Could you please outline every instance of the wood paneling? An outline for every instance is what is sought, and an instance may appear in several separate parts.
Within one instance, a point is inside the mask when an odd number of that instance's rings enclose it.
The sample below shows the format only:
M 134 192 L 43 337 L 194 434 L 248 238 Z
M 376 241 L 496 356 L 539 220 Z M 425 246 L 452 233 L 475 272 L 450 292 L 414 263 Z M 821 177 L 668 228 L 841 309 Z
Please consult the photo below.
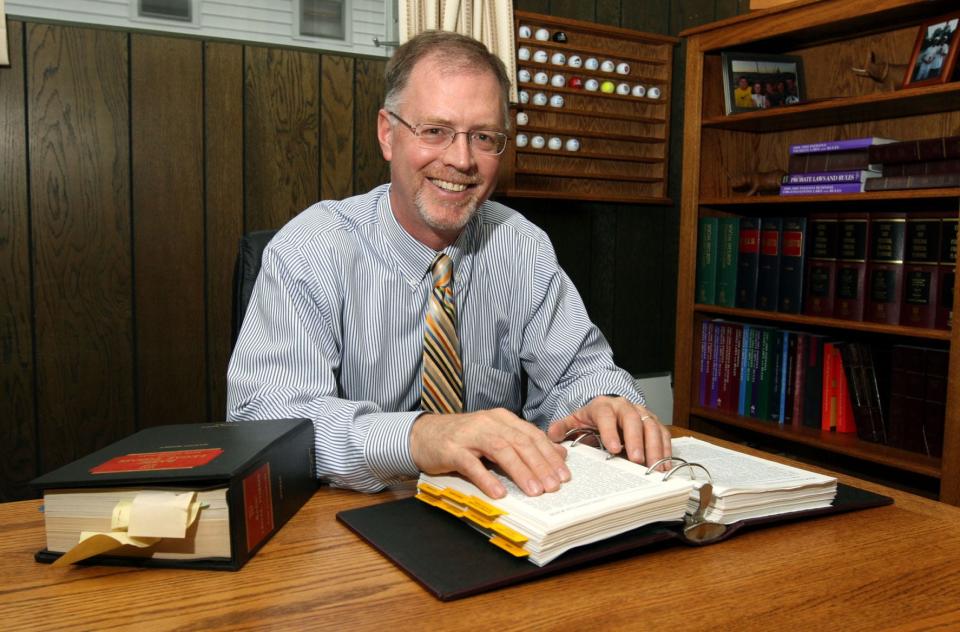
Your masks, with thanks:
M 23 23 L 10 20 L 7 24 L 10 67 L 0 67 L 0 189 L 0 395 L 0 479 L 7 483 L 0 487 L 0 502 L 22 497 L 27 491 L 25 483 L 37 474 L 34 397 L 33 336 L 28 198 L 27 193 L 27 145 L 24 104 L 25 100 L 23 45 Z
M 131 91 L 132 167 L 137 370 L 138 422 L 143 427 L 166 423 L 203 421 L 206 417 L 206 377 L 204 312 L 203 115 L 202 71 L 202 43 L 194 40 L 137 34 L 131 35 Z
M 30 25 L 27 30 L 27 58 L 29 165 L 34 273 L 38 428 L 41 450 L 41 468 L 45 470 L 72 460 L 134 430 L 131 277 L 128 58 L 126 33 L 51 25 Z
M 354 58 L 329 55 L 323 55 L 321 59 L 321 130 L 320 134 L 321 150 L 321 199 L 339 199 L 347 197 L 353 193 L 354 164 L 353 159 L 354 137 Z
M 356 59 L 354 115 L 355 126 L 354 137 L 354 151 L 355 163 L 354 192 L 359 193 L 364 192 L 378 185 L 389 181 L 389 164 L 383 159 L 376 134 L 376 126 L 377 114 L 382 104 L 384 95 L 384 76 L 385 62 L 380 60 Z
M 204 56 L 205 126 L 206 229 L 207 345 L 208 412 L 210 421 L 224 419 L 226 407 L 226 372 L 231 350 L 232 296 L 232 277 L 238 242 L 243 233 L 243 48 L 239 44 L 206 43 Z
M 250 46 L 245 49 L 245 156 L 244 175 L 246 207 L 245 230 L 250 231 L 279 227 L 319 198 L 319 55 L 315 53 Z

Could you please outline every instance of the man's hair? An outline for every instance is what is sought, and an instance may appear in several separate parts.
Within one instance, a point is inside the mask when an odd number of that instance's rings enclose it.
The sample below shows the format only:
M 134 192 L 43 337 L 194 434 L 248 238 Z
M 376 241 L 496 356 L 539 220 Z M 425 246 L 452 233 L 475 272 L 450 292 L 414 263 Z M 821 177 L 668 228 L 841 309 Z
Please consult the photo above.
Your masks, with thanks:
M 426 58 L 432 58 L 437 60 L 445 72 L 456 73 L 471 73 L 476 74 L 488 71 L 494 75 L 500 86 L 503 121 L 506 129 L 510 128 L 509 111 L 510 80 L 503 62 L 496 56 L 489 52 L 485 45 L 475 39 L 456 33 L 444 31 L 429 30 L 421 32 L 398 48 L 386 65 L 384 109 L 396 112 L 402 101 L 402 94 L 407 85 L 410 75 L 417 63 Z

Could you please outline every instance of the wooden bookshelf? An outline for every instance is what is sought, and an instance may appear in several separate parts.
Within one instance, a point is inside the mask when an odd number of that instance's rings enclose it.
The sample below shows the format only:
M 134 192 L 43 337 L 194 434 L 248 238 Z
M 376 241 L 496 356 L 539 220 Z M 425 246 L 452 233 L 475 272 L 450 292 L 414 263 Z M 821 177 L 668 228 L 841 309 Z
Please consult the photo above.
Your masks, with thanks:
M 501 163 L 498 194 L 514 197 L 535 197 L 656 204 L 668 204 L 667 183 L 672 62 L 677 38 L 522 11 L 515 11 L 516 49 L 526 48 L 532 58 L 516 60 L 518 71 L 545 72 L 550 79 L 561 74 L 566 84 L 559 86 L 518 80 L 518 90 L 527 92 L 528 102 L 511 104 L 512 138 Z M 572 87 L 570 80 L 575 77 L 584 82 L 591 79 L 659 89 L 659 97 L 612 94 Z M 552 63 L 552 56 L 559 52 L 567 59 L 576 54 L 584 63 L 588 58 L 629 64 L 628 74 Z M 564 145 L 560 150 L 532 147 L 532 137 L 559 138 Z M 535 104 L 532 97 L 541 92 L 548 99 L 559 94 L 563 99 L 563 107 Z M 544 41 L 518 35 L 522 26 L 529 27 L 534 34 L 539 29 L 547 29 L 551 38 Z M 575 138 L 580 144 L 579 151 L 566 150 L 566 142 Z M 534 61 L 533 55 L 541 51 L 546 53 L 548 62 Z M 518 112 L 523 112 L 529 119 L 525 125 L 516 124 Z M 567 41 L 557 42 L 551 36 L 563 31 Z M 526 135 L 527 145 L 518 144 L 517 135 Z
M 909 0 L 802 0 L 772 9 L 754 12 L 680 33 L 687 39 L 683 174 L 680 228 L 674 416 L 676 424 L 736 436 L 760 435 L 820 452 L 828 462 L 833 454 L 902 472 L 904 477 L 918 475 L 931 479 L 942 501 L 960 505 L 960 326 L 948 331 L 705 305 L 695 302 L 698 219 L 704 215 L 786 216 L 828 211 L 838 213 L 868 210 L 936 211 L 960 214 L 960 188 L 892 191 L 820 196 L 745 195 L 731 189 L 737 176 L 754 172 L 786 170 L 789 144 L 826 140 L 875 136 L 907 140 L 960 134 L 960 82 L 896 90 L 849 72 L 872 51 L 893 63 L 907 63 L 920 22 L 955 9 L 954 2 Z M 699 323 L 714 317 L 885 343 L 906 343 L 950 349 L 943 454 L 936 458 L 861 440 L 854 436 L 779 425 L 698 406 Z M 803 59 L 807 101 L 797 105 L 724 116 L 721 55 L 725 50 L 797 55 Z M 954 303 L 960 298 L 959 283 L 954 288 Z

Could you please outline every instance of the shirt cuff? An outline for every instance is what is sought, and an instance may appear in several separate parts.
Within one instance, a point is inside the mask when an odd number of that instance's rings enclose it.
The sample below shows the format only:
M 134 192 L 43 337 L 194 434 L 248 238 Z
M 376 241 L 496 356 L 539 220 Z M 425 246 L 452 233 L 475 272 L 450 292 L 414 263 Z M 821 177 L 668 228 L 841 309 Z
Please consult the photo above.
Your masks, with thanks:
M 409 444 L 409 438 L 413 424 L 423 411 L 408 412 L 377 414 L 375 422 L 370 426 L 365 449 L 365 458 L 369 468 L 374 476 L 388 485 L 419 476 L 419 471 L 411 456 Z

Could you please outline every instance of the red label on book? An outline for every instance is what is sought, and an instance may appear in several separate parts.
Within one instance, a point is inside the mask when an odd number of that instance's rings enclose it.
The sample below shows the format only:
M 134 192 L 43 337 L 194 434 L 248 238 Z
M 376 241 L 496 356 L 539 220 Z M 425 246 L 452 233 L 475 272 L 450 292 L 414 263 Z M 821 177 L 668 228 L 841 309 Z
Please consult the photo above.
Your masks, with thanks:
M 219 448 L 141 453 L 133 453 L 113 458 L 91 469 L 89 473 L 94 474 L 129 472 L 141 472 L 192 468 L 205 465 L 224 452 Z
M 274 518 L 270 477 L 270 464 L 266 463 L 243 480 L 244 508 L 246 531 L 247 552 L 251 551 L 267 537 L 274 530 Z
M 793 257 L 800 257 L 803 252 L 803 231 L 784 231 L 782 238 L 782 252 L 784 256 Z
M 774 256 L 778 255 L 780 231 L 775 230 L 763 231 L 761 234 L 761 254 Z
M 756 253 L 759 249 L 760 233 L 759 228 L 755 230 L 741 230 L 739 237 L 739 251 L 743 253 Z

